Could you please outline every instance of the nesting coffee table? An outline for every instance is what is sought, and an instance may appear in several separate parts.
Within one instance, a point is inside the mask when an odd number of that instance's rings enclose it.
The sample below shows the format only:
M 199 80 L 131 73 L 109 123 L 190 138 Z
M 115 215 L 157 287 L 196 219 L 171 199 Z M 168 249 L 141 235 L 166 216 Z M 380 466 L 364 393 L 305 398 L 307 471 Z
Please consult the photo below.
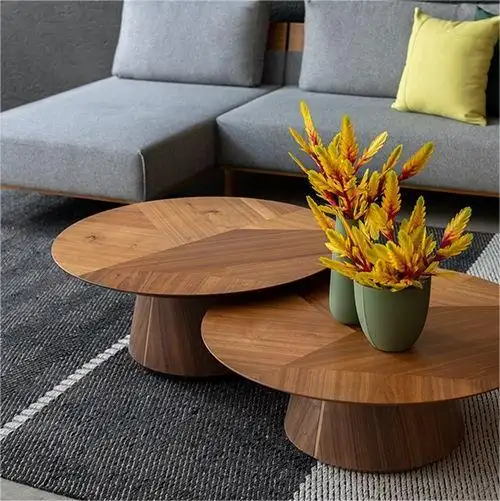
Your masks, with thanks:
M 201 341 L 200 324 L 206 309 L 223 296 L 279 286 L 321 272 L 318 257 L 324 253 L 324 237 L 309 210 L 293 205 L 278 202 L 243 198 L 217 197 L 173 199 L 134 204 L 99 213 L 74 224 L 56 238 L 52 247 L 52 255 L 56 263 L 69 274 L 91 283 L 136 295 L 129 350 L 134 359 L 147 368 L 164 373 L 186 376 L 206 376 L 227 372 L 226 368 L 212 357 Z
M 389 472 L 407 470 L 443 458 L 457 446 L 463 437 L 463 421 L 457 400 L 497 388 L 499 377 L 499 286 L 458 272 L 453 278 L 434 278 L 428 319 L 421 337 L 410 351 L 401 353 L 385 353 L 372 348 L 358 329 L 337 323 L 330 314 L 328 300 L 328 276 L 320 275 L 288 287 L 289 293 L 272 294 L 253 302 L 239 301 L 213 307 L 207 312 L 202 325 L 203 339 L 210 351 L 221 363 L 250 380 L 291 394 L 285 421 L 285 430 L 290 440 L 301 450 L 323 462 L 358 471 Z

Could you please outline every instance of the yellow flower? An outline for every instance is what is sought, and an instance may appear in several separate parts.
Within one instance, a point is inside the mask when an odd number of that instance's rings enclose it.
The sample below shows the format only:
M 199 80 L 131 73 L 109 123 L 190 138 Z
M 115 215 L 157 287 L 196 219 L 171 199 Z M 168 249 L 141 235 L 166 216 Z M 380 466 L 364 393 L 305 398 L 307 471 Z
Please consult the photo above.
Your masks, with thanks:
M 372 239 L 377 240 L 379 237 L 380 232 L 384 231 L 387 227 L 388 223 L 388 218 L 387 214 L 378 204 L 372 203 L 368 209 L 366 214 L 364 223 Z
M 387 174 L 386 178 L 383 197 L 382 202 L 382 209 L 386 212 L 388 220 L 394 220 L 396 215 L 398 214 L 401 208 L 401 200 L 400 196 L 398 179 L 396 174 L 394 171 L 391 171 Z
M 378 243 L 371 246 L 367 253 L 368 258 L 371 263 L 375 263 L 378 261 L 386 262 L 387 263 L 391 261 L 391 253 L 387 246 Z
M 289 154 L 292 159 L 299 167 L 306 175 L 308 171 L 308 169 L 306 169 L 302 162 L 290 152 L 289 153 Z
M 381 175 L 378 171 L 374 171 L 371 175 L 368 184 L 368 198 L 370 202 L 374 202 L 379 195 Z
M 318 160 L 323 170 L 326 177 L 330 179 L 335 179 L 339 172 L 340 168 L 339 164 L 338 159 L 330 154 L 329 150 L 321 146 L 315 147 L 315 152 Z
M 402 172 L 398 180 L 402 181 L 412 177 L 422 171 L 425 167 L 434 150 L 434 146 L 432 142 L 428 142 L 421 147 L 409 160 L 403 164 Z
M 389 238 L 379 241 L 380 234 L 391 224 L 387 214 L 392 214 L 392 206 L 397 206 L 396 216 L 401 204 L 394 204 L 394 193 L 399 193 L 399 187 L 395 188 L 391 185 L 395 173 L 389 173 L 386 180 L 389 184 L 385 209 L 374 203 L 368 208 L 364 221 L 358 221 L 356 225 L 350 226 L 342 213 L 337 209 L 329 209 L 341 222 L 345 231 L 345 236 L 332 227 L 326 230 L 327 248 L 347 261 L 342 263 L 326 258 L 321 260 L 323 265 L 344 275 L 364 285 L 375 288 L 383 288 L 396 292 L 411 287 L 422 288 L 424 280 L 433 275 L 447 273 L 438 266 L 445 259 L 459 254 L 468 248 L 472 240 L 472 234 L 464 232 L 470 217 L 470 208 L 463 209 L 447 226 L 442 242 L 447 244 L 438 248 L 434 239 L 428 233 L 425 224 L 425 204 L 422 196 L 418 199 L 409 219 L 403 222 L 395 235 L 393 231 Z
M 310 142 L 314 145 L 321 145 L 322 143 L 321 139 L 315 128 L 309 109 L 306 103 L 303 100 L 300 104 L 300 109 L 303 119 L 305 127 L 305 130 Z
M 328 146 L 328 150 L 331 156 L 335 157 L 335 158 L 339 157 L 339 147 L 341 135 L 340 131 L 339 133 L 335 134 Z
M 388 134 L 385 130 L 375 138 L 368 147 L 364 150 L 357 163 L 357 168 L 358 168 L 366 164 L 373 159 L 376 155 L 382 148 L 385 144 L 388 138 Z
M 462 235 L 457 239 L 449 245 L 447 247 L 441 248 L 437 251 L 437 255 L 441 260 L 458 255 L 465 251 L 469 247 L 472 242 L 473 236 L 471 233 L 467 233 Z
M 372 172 L 367 168 L 361 177 L 357 175 L 360 168 L 364 167 L 378 155 L 388 140 L 388 135 L 386 131 L 380 133 L 363 149 L 361 154 L 354 127 L 348 115 L 343 116 L 339 130 L 329 143 L 324 143 L 314 124 L 309 107 L 302 101 L 299 106 L 304 125 L 304 135 L 289 127 L 290 133 L 299 147 L 313 161 L 313 168 L 309 169 L 305 164 L 290 152 L 291 158 L 308 177 L 310 183 L 320 198 L 343 212 L 347 219 L 359 221 L 363 219 L 372 203 L 379 203 L 388 214 L 388 222 L 382 233 L 387 236 L 392 235 L 394 214 L 399 211 L 400 201 L 397 179 L 394 169 L 401 156 L 402 146 L 398 146 L 392 151 L 380 170 Z M 427 143 L 414 154 L 404 165 L 399 180 L 405 179 L 421 171 L 427 162 L 433 150 L 433 143 Z
M 306 171 L 310 182 L 314 189 L 320 194 L 331 189 L 330 185 L 328 184 L 328 180 L 321 174 L 311 169 L 311 170 Z
M 470 220 L 471 214 L 471 207 L 466 207 L 459 212 L 446 226 L 441 244 L 441 247 L 443 247 L 454 241 L 461 236 Z
M 332 229 L 334 225 L 332 220 L 324 214 L 320 208 L 312 198 L 308 196 L 307 199 L 308 204 L 318 224 L 322 230 L 326 232 L 327 230 Z
M 425 216 L 426 218 L 425 204 L 423 196 L 420 196 L 418 199 L 410 217 L 409 220 L 403 220 L 401 224 L 401 229 L 405 231 L 410 235 L 417 229 L 421 227 L 425 226 Z
M 312 150 L 311 149 L 308 144 L 300 134 L 294 129 L 290 127 L 289 126 L 289 131 L 292 136 L 301 148 L 306 154 L 310 154 Z
M 388 158 L 387 160 L 384 164 L 381 171 L 383 175 L 387 174 L 390 171 L 394 169 L 401 156 L 403 148 L 402 145 L 398 145 L 391 153 Z
M 338 254 L 342 257 L 349 257 L 349 251 L 345 237 L 338 232 L 333 231 L 333 229 L 328 229 L 326 234 L 328 241 L 325 245 L 332 252 Z
M 355 132 L 349 117 L 345 115 L 342 120 L 340 136 L 340 153 L 343 158 L 349 160 L 352 164 L 356 161 L 359 150 L 359 147 L 356 138 Z
M 388 257 L 388 261 L 391 265 L 394 270 L 400 273 L 404 272 L 406 268 L 406 258 L 403 250 L 400 246 L 390 240 L 386 245 L 389 252 Z
M 335 271 L 349 278 L 354 279 L 356 273 L 356 269 L 351 263 L 334 260 L 330 258 L 324 257 L 320 257 L 320 262 L 326 267 Z

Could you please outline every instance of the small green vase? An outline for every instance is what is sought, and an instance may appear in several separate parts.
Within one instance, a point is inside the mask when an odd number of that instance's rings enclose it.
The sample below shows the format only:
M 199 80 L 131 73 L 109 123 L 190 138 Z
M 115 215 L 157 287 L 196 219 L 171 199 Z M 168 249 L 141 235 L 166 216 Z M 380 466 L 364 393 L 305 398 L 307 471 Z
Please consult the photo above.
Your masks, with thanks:
M 412 347 L 419 337 L 424 327 L 429 309 L 431 286 L 431 278 L 423 283 L 423 289 L 412 287 L 396 292 L 384 289 L 375 289 L 355 283 L 354 288 L 356 306 L 362 330 L 372 346 L 382 351 L 391 352 L 399 352 L 407 350 Z
M 354 284 L 352 280 L 332 270 L 330 280 L 329 306 L 332 316 L 339 322 L 343 324 L 355 325 L 359 325 L 358 315 L 356 310 L 354 292 Z M 341 221 L 337 219 L 336 224 L 336 230 L 340 233 L 345 236 L 345 230 Z M 336 260 L 343 261 L 344 259 L 333 253 L 331 259 Z M 351 226 L 357 223 L 355 221 L 349 220 L 346 222 Z

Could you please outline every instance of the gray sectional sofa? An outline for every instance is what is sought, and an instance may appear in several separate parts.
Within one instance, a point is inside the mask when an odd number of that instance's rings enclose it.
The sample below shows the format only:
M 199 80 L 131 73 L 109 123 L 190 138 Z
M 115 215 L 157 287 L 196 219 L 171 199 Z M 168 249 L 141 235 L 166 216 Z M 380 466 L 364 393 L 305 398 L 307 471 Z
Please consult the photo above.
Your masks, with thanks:
M 343 114 L 350 114 L 362 143 L 383 130 L 388 130 L 391 138 L 388 147 L 401 142 L 408 154 L 430 139 L 436 142 L 436 152 L 428 169 L 411 181 L 418 186 L 449 191 L 499 195 L 499 117 L 489 117 L 487 127 L 470 125 L 439 117 L 391 110 L 404 62 L 414 7 L 419 4 L 427 12 L 442 18 L 474 19 L 475 3 L 418 3 L 410 1 L 306 1 L 304 54 L 293 44 L 285 54 L 284 47 L 266 44 L 270 19 L 269 1 L 152 1 L 125 0 L 120 35 L 112 69 L 113 76 L 1 113 L 1 137 L 2 185 L 75 196 L 132 202 L 167 196 L 177 185 L 210 168 L 223 167 L 231 171 L 248 169 L 266 173 L 298 173 L 287 152 L 296 149 L 287 127 L 302 128 L 298 107 L 301 100 L 308 102 L 319 130 L 327 137 L 338 128 Z M 498 4 L 487 4 L 484 8 L 498 13 Z
M 296 165 L 288 160 L 288 151 L 298 149 L 289 136 L 288 125 L 298 130 L 303 127 L 297 104 L 302 100 L 307 101 L 317 128 L 325 138 L 337 130 L 344 114 L 350 115 L 361 143 L 365 144 L 381 131 L 388 130 L 390 137 L 386 151 L 401 143 L 408 155 L 430 139 L 436 143 L 436 149 L 429 167 L 410 181 L 410 186 L 454 192 L 499 195 L 499 122 L 498 115 L 488 117 L 488 126 L 482 127 L 466 124 L 445 118 L 415 113 L 402 113 L 391 109 L 404 65 L 414 9 L 418 5 L 429 14 L 446 19 L 474 20 L 476 3 L 392 1 L 366 1 L 330 2 L 310 0 L 306 4 L 304 51 L 297 50 L 297 43 L 291 42 L 292 49 L 287 54 L 284 87 L 218 117 L 219 143 L 219 162 L 225 166 L 242 166 L 246 169 L 290 174 L 298 172 Z M 498 14 L 499 4 L 480 4 L 487 10 Z
M 216 143 L 216 117 L 270 91 L 276 87 L 261 84 L 269 13 L 268 6 L 260 2 L 158 2 L 127 0 L 124 4 L 121 30 L 112 70 L 112 76 L 2 113 L 2 185 L 12 186 L 57 193 L 123 201 L 138 201 L 166 196 L 176 185 L 215 165 Z

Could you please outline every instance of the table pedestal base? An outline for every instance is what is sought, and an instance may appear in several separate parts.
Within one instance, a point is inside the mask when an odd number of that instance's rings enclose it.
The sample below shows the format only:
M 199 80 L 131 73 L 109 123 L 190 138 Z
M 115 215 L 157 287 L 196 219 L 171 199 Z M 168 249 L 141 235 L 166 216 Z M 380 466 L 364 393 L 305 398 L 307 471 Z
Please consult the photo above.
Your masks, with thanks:
M 201 377 L 229 373 L 228 369 L 223 366 L 208 352 L 202 341 L 200 329 L 202 319 L 208 307 L 214 303 L 214 297 L 198 298 L 200 297 L 171 298 L 137 295 L 135 305 L 130 338 L 129 351 L 132 357 L 141 365 L 154 371 L 180 376 Z
M 291 395 L 285 421 L 285 430 L 288 437 L 296 447 L 311 456 L 325 463 L 348 469 L 371 472 L 394 472 L 413 469 L 443 458 L 449 454 L 460 442 L 463 437 L 463 419 L 459 408 L 455 401 L 397 406 L 341 403 L 329 402 Z

